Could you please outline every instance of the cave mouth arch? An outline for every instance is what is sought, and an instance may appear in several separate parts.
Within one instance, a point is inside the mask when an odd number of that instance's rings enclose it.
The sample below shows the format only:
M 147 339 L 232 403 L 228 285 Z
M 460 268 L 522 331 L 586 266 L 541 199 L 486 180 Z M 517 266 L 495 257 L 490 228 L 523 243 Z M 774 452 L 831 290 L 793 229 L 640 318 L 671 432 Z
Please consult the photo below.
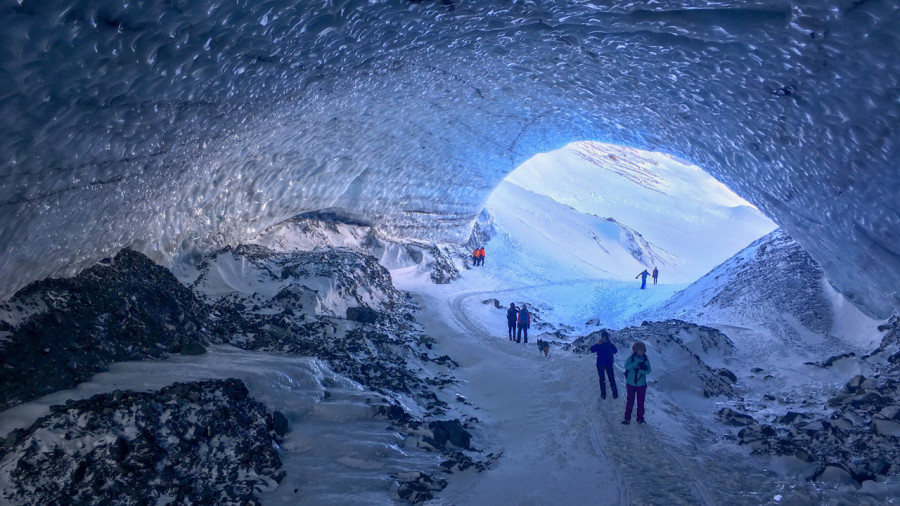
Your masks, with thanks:
M 556 150 L 535 155 L 507 175 L 488 196 L 477 222 L 475 242 L 490 242 L 498 251 L 491 253 L 511 263 L 533 263 L 536 271 L 548 274 L 547 281 L 580 277 L 626 281 L 643 269 L 660 268 L 667 283 L 687 284 L 694 281 L 777 227 L 767 216 L 699 166 L 677 156 L 601 142 L 577 141 Z

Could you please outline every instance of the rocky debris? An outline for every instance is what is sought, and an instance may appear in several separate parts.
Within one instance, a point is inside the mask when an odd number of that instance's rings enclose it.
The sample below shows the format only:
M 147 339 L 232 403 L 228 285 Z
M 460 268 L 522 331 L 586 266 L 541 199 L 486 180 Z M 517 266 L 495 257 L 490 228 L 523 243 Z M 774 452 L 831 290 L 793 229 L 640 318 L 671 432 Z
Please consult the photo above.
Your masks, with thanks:
M 458 419 L 426 422 L 410 414 L 397 401 L 390 404 L 375 406 L 374 410 L 376 419 L 383 418 L 392 421 L 390 428 L 405 436 L 410 445 L 414 442 L 416 447 L 439 452 L 447 458 L 441 465 L 443 473 L 451 474 L 455 470 L 463 471 L 473 467 L 479 472 L 487 469 L 498 456 L 491 454 L 484 458 L 475 459 L 470 454 L 476 454 L 480 452 L 471 446 L 472 437 L 468 430 L 470 423 L 475 421 L 464 422 Z
M 377 392 L 389 395 L 396 393 L 408 394 L 423 399 L 431 415 L 441 416 L 448 406 L 436 397 L 433 390 L 454 382 L 448 377 L 434 377 L 420 373 L 420 363 L 432 362 L 452 370 L 457 364 L 432 355 L 429 339 L 421 335 L 412 315 L 415 309 L 411 299 L 393 287 L 389 272 L 372 257 L 350 249 L 322 249 L 310 252 L 276 252 L 261 246 L 251 245 L 224 249 L 209 257 L 200 267 L 200 274 L 193 286 L 214 309 L 213 320 L 229 334 L 223 342 L 239 348 L 314 356 L 328 362 L 332 369 Z M 266 292 L 219 291 L 218 273 L 234 271 L 231 265 L 240 265 L 243 277 L 238 285 L 264 287 Z
M 440 245 L 411 239 L 401 240 L 390 238 L 371 228 L 369 224 L 355 220 L 349 217 L 318 212 L 295 217 L 271 228 L 253 242 L 279 253 L 302 251 L 316 251 L 334 249 L 348 249 L 361 254 L 383 259 L 392 268 L 416 265 L 419 271 L 427 272 L 432 281 L 437 284 L 448 283 L 460 277 L 453 258 L 459 259 L 463 256 L 460 246 Z M 465 257 L 461 261 L 465 265 Z
M 729 408 L 724 408 L 718 412 L 717 415 L 722 422 L 729 425 L 738 426 L 747 426 L 756 423 L 754 419 L 750 416 L 745 414 L 736 412 Z
M 483 304 L 492 304 L 494 308 L 499 309 L 508 309 L 508 307 L 504 306 L 502 306 L 498 299 L 492 298 L 491 299 L 487 299 L 482 301 Z
M 372 324 L 377 322 L 378 316 L 378 312 L 368 307 L 361 306 L 359 307 L 348 307 L 346 311 L 346 318 L 349 320 L 355 321 L 363 323 L 368 323 Z
M 887 361 L 891 364 L 897 365 L 900 361 L 900 313 L 895 313 L 888 321 L 883 324 L 878 326 L 878 330 L 884 333 L 880 346 L 870 354 L 863 358 L 869 358 L 873 356 L 887 356 Z
M 112 362 L 164 357 L 193 341 L 206 342 L 216 335 L 216 329 L 208 329 L 209 308 L 167 270 L 139 253 L 126 249 L 71 278 L 49 279 L 33 283 L 20 291 L 0 307 L 1 326 L 8 334 L 0 343 L 0 411 L 54 391 L 73 387 L 108 367 Z
M 433 244 L 424 243 L 416 244 L 415 243 L 408 246 L 408 248 L 420 248 L 431 254 L 426 257 L 426 263 L 424 268 L 430 271 L 430 279 L 436 284 L 447 284 L 459 278 L 459 272 L 453 260 L 453 252 L 451 247 L 447 246 L 440 247 Z
M 860 483 L 867 480 L 877 480 L 879 476 L 897 476 L 900 472 L 900 383 L 895 378 L 879 382 L 862 376 L 856 376 L 849 381 L 838 395 L 829 400 L 821 410 L 804 412 L 789 412 L 764 424 L 756 420 L 748 421 L 749 415 L 720 413 L 720 418 L 727 423 L 731 420 L 740 420 L 744 427 L 738 434 L 740 444 L 749 446 L 754 454 L 791 456 L 816 465 L 816 470 L 810 478 L 819 481 Z
M 180 351 L 181 355 L 186 355 L 193 356 L 205 354 L 207 351 L 203 345 L 196 341 L 191 341 L 183 346 Z
M 582 337 L 575 339 L 569 346 L 563 345 L 563 349 L 571 349 L 576 353 L 589 353 L 589 348 L 599 340 L 600 332 L 606 330 L 610 333 L 610 341 L 618 347 L 620 357 L 629 357 L 632 344 L 636 341 L 643 341 L 648 347 L 648 353 L 654 366 L 654 372 L 649 380 L 663 385 L 683 384 L 685 375 L 691 375 L 698 380 L 697 387 L 704 397 L 714 397 L 719 396 L 734 397 L 736 393 L 733 386 L 737 381 L 737 375 L 725 368 L 711 368 L 706 361 L 719 360 L 734 354 L 734 344 L 726 335 L 713 328 L 673 319 L 660 322 L 643 322 L 640 327 L 628 327 L 620 330 L 600 329 Z M 657 358 L 679 363 L 676 382 L 666 379 L 665 372 L 654 365 Z
M 397 481 L 396 495 L 401 499 L 413 504 L 419 504 L 434 498 L 434 493 L 441 491 L 447 486 L 447 481 L 442 478 L 436 478 L 432 475 L 419 471 L 411 471 L 413 472 L 397 473 L 389 475 Z
M 289 423 L 287 419 L 284 414 L 279 411 L 274 411 L 272 415 L 273 425 L 273 429 L 275 433 L 279 436 L 283 436 L 290 432 L 290 428 Z M 326 394 L 326 398 L 328 397 Z
M 828 368 L 833 366 L 837 362 L 844 359 L 853 358 L 857 356 L 855 352 L 849 352 L 834 356 L 821 363 L 817 362 L 804 362 L 804 365 L 810 365 L 822 368 Z
M 314 356 L 328 363 L 331 368 L 390 400 L 399 395 L 416 400 L 422 415 L 401 431 L 414 444 L 445 456 L 442 472 L 474 467 L 485 469 L 492 461 L 474 459 L 464 423 L 445 420 L 451 408 L 439 394 L 457 380 L 449 373 L 458 366 L 452 359 L 432 353 L 433 338 L 423 335 L 413 315 L 416 308 L 410 296 L 393 288 L 389 272 L 372 256 L 347 248 L 330 248 L 301 252 L 275 252 L 259 245 L 225 248 L 202 263 L 192 291 L 179 283 L 170 273 L 134 252 L 127 252 L 84 273 L 88 280 L 70 287 L 71 280 L 58 280 L 63 289 L 29 291 L 29 299 L 18 299 L 18 306 L 1 308 L 0 316 L 12 314 L 17 318 L 0 319 L 0 346 L 30 345 L 16 334 L 24 325 L 49 313 L 54 316 L 44 326 L 52 330 L 70 321 L 86 331 L 81 346 L 95 354 L 106 349 L 136 351 L 132 354 L 108 353 L 109 358 L 95 363 L 94 370 L 68 382 L 41 382 L 41 392 L 29 393 L 29 398 L 73 385 L 114 361 L 161 356 L 172 352 L 203 353 L 203 343 L 228 344 L 245 349 Z M 43 360 L 57 358 L 66 370 L 82 372 L 81 359 L 46 331 L 43 339 L 30 344 L 31 352 Z M 126 301 L 122 314 L 142 325 L 121 326 L 104 309 L 118 301 Z M 268 422 L 273 434 L 284 435 L 291 428 L 282 414 L 276 412 Z M 59 459 L 82 462 L 82 452 L 68 446 L 55 450 Z M 127 467 L 106 472 L 110 482 L 126 482 Z M 34 479 L 49 479 L 55 470 L 44 466 L 33 472 Z M 130 435 L 115 445 L 116 452 L 130 452 Z M 408 489 L 421 495 L 421 482 L 412 479 Z M 6 374 L 24 376 L 15 365 L 7 363 Z M 187 479 L 177 466 L 170 481 Z M 6 442 L 8 447 L 18 441 L 15 433 Z M 11 388 L 5 379 L 0 391 Z M 60 307 L 70 312 L 60 317 Z M 72 486 L 61 494 L 74 493 Z
M 829 297 L 824 288 L 824 274 L 819 265 L 790 237 L 783 231 L 778 229 L 756 241 L 742 251 L 672 298 L 665 305 L 653 310 L 653 315 L 680 314 L 680 318 L 700 323 L 709 323 L 706 315 L 715 315 L 716 321 L 728 321 L 732 324 L 751 328 L 759 326 L 769 329 L 775 335 L 794 342 L 803 343 L 803 331 L 797 329 L 797 323 L 815 333 L 826 334 L 832 330 L 834 315 Z
M 280 460 L 274 446 L 276 438 L 272 420 L 262 404 L 249 397 L 246 387 L 239 379 L 174 384 L 156 392 L 117 391 L 52 407 L 49 415 L 39 419 L 28 429 L 14 431 L 3 443 L 0 455 L 2 481 L 10 484 L 1 497 L 9 504 L 140 504 L 172 502 L 178 504 L 258 504 L 255 491 L 272 489 L 284 478 Z
M 463 427 L 459 419 L 447 421 L 436 421 L 428 423 L 428 428 L 435 434 L 429 443 L 433 442 L 437 446 L 442 447 L 448 442 L 458 448 L 469 450 L 470 447 L 471 436 Z

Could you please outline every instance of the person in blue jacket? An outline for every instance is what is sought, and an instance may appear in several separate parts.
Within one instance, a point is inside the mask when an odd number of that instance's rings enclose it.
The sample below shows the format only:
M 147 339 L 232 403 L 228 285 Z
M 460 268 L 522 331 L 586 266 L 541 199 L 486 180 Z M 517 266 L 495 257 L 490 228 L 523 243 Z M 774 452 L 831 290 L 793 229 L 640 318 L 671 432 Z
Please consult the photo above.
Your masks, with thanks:
M 518 328 L 517 333 L 517 337 L 516 342 L 519 343 L 524 332 L 524 343 L 528 344 L 528 338 L 527 333 L 530 326 L 530 314 L 525 303 L 524 302 L 521 308 L 520 307 L 517 323 Z
M 646 356 L 646 347 L 643 342 L 638 341 L 633 344 L 632 348 L 633 354 L 625 361 L 625 370 L 627 395 L 625 416 L 622 424 L 629 424 L 636 397 L 637 400 L 637 423 L 644 424 L 644 402 L 646 393 L 647 385 L 646 377 L 651 371 L 649 360 Z
M 609 380 L 613 399 L 617 399 L 618 395 L 617 386 L 614 377 L 613 365 L 614 361 L 614 356 L 617 352 L 616 346 L 610 342 L 607 330 L 602 330 L 600 334 L 600 338 L 597 343 L 591 346 L 590 351 L 597 354 L 596 366 L 598 371 L 601 394 L 601 399 L 606 399 L 606 388 L 604 372 Z
M 649 275 L 650 277 L 650 273 L 645 269 L 634 278 L 642 277 L 641 278 L 641 284 L 642 282 L 640 289 L 645 289 L 646 285 L 646 280 Z

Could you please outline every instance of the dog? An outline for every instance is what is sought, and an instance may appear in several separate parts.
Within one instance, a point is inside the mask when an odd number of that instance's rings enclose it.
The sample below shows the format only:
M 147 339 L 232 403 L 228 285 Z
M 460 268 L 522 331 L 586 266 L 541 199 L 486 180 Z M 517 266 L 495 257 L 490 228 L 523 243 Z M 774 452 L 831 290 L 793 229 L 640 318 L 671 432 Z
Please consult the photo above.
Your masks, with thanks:
M 538 338 L 537 342 L 537 346 L 539 350 L 539 353 L 544 353 L 545 357 L 549 358 L 549 353 L 550 345 L 548 341 L 544 341 Z

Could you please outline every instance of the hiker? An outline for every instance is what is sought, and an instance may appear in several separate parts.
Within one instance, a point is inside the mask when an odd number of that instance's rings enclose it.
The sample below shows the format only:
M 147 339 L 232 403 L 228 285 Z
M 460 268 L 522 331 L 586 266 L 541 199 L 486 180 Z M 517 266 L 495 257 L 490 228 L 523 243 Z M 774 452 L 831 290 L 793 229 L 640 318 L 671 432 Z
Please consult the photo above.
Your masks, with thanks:
M 482 267 L 484 265 L 485 255 L 485 251 L 483 247 L 482 246 L 479 250 L 479 262 Z
M 625 361 L 625 371 L 627 396 L 625 417 L 622 423 L 626 425 L 630 423 L 631 415 L 634 406 L 635 396 L 637 399 L 637 409 L 636 416 L 638 424 L 644 424 L 644 403 L 647 387 L 646 376 L 651 370 L 649 361 L 646 355 L 646 345 L 639 341 L 633 344 L 632 348 L 633 354 Z
M 653 285 L 656 285 L 657 283 L 658 273 L 658 269 L 654 266 L 652 273 Z
M 617 386 L 614 377 L 614 372 L 613 368 L 614 360 L 614 356 L 617 352 L 617 348 L 609 339 L 609 333 L 605 329 L 600 332 L 600 337 L 597 343 L 591 346 L 590 352 L 597 354 L 596 366 L 599 377 L 600 388 L 601 392 L 601 399 L 606 399 L 606 388 L 604 371 L 609 380 L 613 399 L 617 399 L 618 395 Z
M 518 316 L 518 310 L 515 305 L 515 304 L 511 302 L 507 313 L 508 329 L 509 341 L 513 341 L 516 337 L 516 323 Z
M 527 309 L 526 304 L 523 304 L 519 311 L 518 320 L 517 318 L 518 326 L 517 337 L 516 342 L 520 343 L 524 332 L 524 343 L 528 343 L 527 331 L 530 326 L 530 314 Z
M 473 249 L 472 257 L 473 261 L 473 266 L 477 266 L 478 264 L 479 254 L 479 250 L 477 247 L 474 251 Z
M 640 289 L 645 289 L 646 285 L 646 280 L 649 275 L 650 277 L 650 273 L 645 269 L 643 271 L 638 274 L 635 278 L 641 277 L 641 281 L 642 283 Z

